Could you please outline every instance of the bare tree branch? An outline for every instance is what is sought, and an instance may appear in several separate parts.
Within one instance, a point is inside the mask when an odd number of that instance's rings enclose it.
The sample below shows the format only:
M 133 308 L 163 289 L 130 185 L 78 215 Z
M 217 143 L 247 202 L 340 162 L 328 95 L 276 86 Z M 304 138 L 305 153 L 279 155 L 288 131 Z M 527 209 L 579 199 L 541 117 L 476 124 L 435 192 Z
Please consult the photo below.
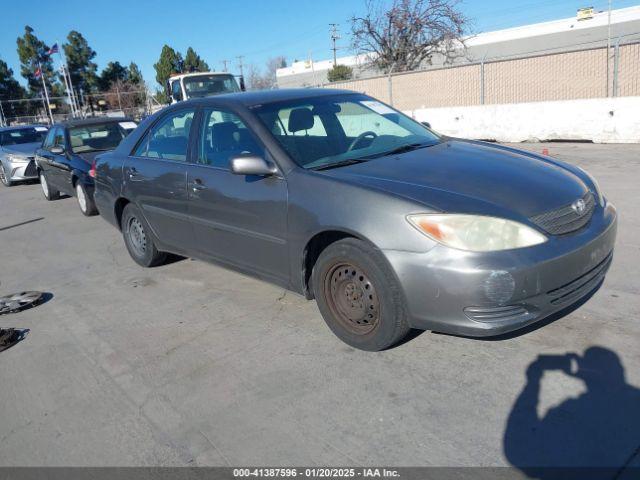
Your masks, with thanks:
M 367 12 L 365 16 L 351 18 L 353 46 L 358 53 L 367 55 L 373 64 L 384 72 L 414 70 L 426 63 L 430 63 L 435 55 L 442 55 L 444 63 L 450 63 L 456 58 L 465 54 L 463 35 L 468 22 L 465 16 L 458 10 L 459 0 L 394 0 L 388 11 L 372 0 L 367 0 L 366 6 Z

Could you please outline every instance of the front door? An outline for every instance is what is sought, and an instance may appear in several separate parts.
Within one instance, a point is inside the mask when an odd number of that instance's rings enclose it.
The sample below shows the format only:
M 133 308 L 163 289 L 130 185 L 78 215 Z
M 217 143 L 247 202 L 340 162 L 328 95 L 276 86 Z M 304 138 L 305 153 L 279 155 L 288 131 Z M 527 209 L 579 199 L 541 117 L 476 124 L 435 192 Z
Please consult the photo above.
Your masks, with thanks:
M 257 177 L 232 174 L 229 161 L 235 156 L 250 153 L 265 158 L 266 152 L 239 117 L 232 113 L 214 109 L 203 109 L 194 164 L 189 166 L 188 175 L 189 213 L 194 227 L 197 250 L 204 254 L 277 280 L 286 281 L 288 274 L 286 232 L 287 198 L 287 182 L 281 176 Z
M 177 253 L 187 252 L 193 247 L 193 233 L 187 210 L 188 195 L 186 187 L 187 161 L 189 149 L 191 126 L 195 113 L 195 109 L 182 109 L 168 113 L 153 126 L 137 147 L 133 155 L 127 158 L 123 170 L 125 186 L 125 193 L 142 211 L 160 245 Z

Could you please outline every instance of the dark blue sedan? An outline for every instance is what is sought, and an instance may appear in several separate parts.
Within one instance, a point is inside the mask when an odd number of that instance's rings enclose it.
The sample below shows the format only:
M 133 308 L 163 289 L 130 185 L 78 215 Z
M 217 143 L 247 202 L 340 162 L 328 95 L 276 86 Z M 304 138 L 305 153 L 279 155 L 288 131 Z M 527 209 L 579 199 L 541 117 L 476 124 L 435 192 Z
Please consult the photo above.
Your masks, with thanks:
M 96 215 L 98 211 L 93 199 L 95 166 L 95 157 L 99 154 L 116 148 L 122 140 L 138 125 L 130 118 L 113 118 L 99 117 L 79 120 L 72 120 L 55 125 L 51 128 L 40 149 L 36 150 L 36 163 L 43 193 L 47 200 L 57 199 L 61 193 L 76 197 L 81 211 L 86 216 Z

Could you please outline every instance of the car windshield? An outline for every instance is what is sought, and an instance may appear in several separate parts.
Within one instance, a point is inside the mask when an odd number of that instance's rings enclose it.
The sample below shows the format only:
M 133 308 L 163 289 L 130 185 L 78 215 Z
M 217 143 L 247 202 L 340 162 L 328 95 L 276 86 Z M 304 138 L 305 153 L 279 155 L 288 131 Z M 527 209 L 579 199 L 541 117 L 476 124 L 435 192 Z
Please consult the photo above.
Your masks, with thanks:
M 69 136 L 72 152 L 77 154 L 95 151 L 103 151 L 116 149 L 122 139 L 126 137 L 131 130 L 125 127 L 133 122 L 113 122 L 96 124 L 82 126 L 70 128 L 69 132 Z
M 28 127 L 30 128 L 16 129 L 0 132 L 0 146 L 7 146 L 20 144 L 37 143 L 41 143 L 46 136 L 48 129 L 45 127 Z
M 198 76 L 188 77 L 183 78 L 183 82 L 188 100 L 189 98 L 198 98 L 227 93 L 239 92 L 240 90 L 235 79 L 232 75 L 202 75 Z
M 272 133 L 281 146 L 286 150 L 297 164 L 308 169 L 326 169 L 361 162 L 385 155 L 431 146 L 441 142 L 440 137 L 422 125 L 403 114 L 365 95 L 354 94 L 350 95 L 320 96 L 316 98 L 279 102 L 255 106 L 252 109 Z

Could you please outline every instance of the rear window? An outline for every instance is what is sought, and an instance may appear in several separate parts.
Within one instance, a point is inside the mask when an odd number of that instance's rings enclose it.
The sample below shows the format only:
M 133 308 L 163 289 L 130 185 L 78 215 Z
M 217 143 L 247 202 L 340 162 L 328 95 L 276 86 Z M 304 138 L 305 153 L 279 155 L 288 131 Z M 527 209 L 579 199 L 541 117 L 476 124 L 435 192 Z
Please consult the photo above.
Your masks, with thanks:
M 130 126 L 135 126 L 134 122 L 126 121 L 128 122 L 113 122 L 76 127 L 69 129 L 69 138 L 72 151 L 77 154 L 98 151 L 106 151 L 115 149 L 119 144 L 121 140 L 127 136 L 132 130 Z

